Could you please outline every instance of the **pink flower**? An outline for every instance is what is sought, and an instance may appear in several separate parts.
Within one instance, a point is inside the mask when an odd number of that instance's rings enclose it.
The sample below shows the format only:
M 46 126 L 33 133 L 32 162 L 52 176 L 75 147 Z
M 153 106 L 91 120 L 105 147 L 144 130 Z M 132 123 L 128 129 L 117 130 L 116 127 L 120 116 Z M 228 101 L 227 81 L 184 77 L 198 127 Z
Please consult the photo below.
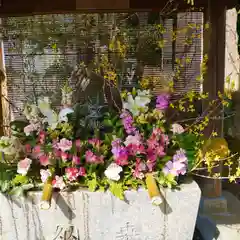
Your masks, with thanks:
M 67 179 L 70 181 L 76 181 L 77 179 L 80 175 L 79 169 L 78 169 L 74 167 L 69 167 L 68 169 L 67 167 L 65 171 Z
M 145 154 L 146 152 L 144 145 L 140 144 L 136 145 L 137 144 L 130 144 L 130 146 L 129 144 L 127 148 L 128 150 L 130 155 L 134 156 L 138 154 Z
M 42 145 L 43 143 L 44 145 L 46 134 L 44 131 L 40 131 L 39 136 L 39 141 Z
M 64 189 L 66 185 L 63 179 L 64 178 L 56 175 L 54 181 L 53 179 L 52 184 L 54 188 L 58 188 L 62 190 L 63 189 Z
M 140 145 L 142 144 L 141 137 L 139 133 L 138 133 L 134 135 L 128 135 L 126 138 L 125 143 L 124 141 L 125 146 L 128 146 L 132 144 L 136 145 Z
M 162 157 L 166 155 L 165 151 L 163 150 L 165 150 L 163 146 L 160 145 L 156 147 L 155 150 L 156 150 L 156 154 L 160 157 Z
M 40 172 L 42 182 L 44 183 L 49 179 L 47 178 L 51 177 L 52 174 L 51 173 L 49 169 L 45 170 L 46 169 L 41 169 Z
M 62 153 L 62 151 L 58 149 L 53 149 L 54 154 L 56 158 L 60 158 Z
M 32 160 L 28 158 L 26 158 L 18 162 L 17 169 L 17 173 L 18 173 L 24 176 L 27 175 L 28 172 L 32 162 Z
M 81 148 L 81 141 L 82 140 L 78 139 L 75 141 L 75 144 L 78 150 Z
M 32 148 L 30 144 L 26 144 L 25 147 L 25 152 L 27 153 L 31 153 Z
M 127 148 L 123 146 L 121 146 L 121 140 L 117 139 L 113 141 L 112 140 L 111 146 L 112 144 L 112 148 L 111 152 L 113 153 L 113 157 L 115 161 L 116 164 L 120 166 L 128 165 L 128 156 L 129 154 Z
M 27 125 L 24 129 L 24 133 L 27 135 L 25 136 L 29 136 L 32 132 L 37 131 L 39 130 L 40 126 L 40 124 L 31 124 Z
M 64 152 L 61 152 L 61 158 L 63 162 L 66 162 L 68 159 L 68 153 Z
M 65 138 L 61 139 L 59 143 L 58 142 L 57 147 L 63 151 L 63 152 L 68 151 L 72 148 L 72 141 L 69 140 Z
M 88 163 L 92 163 L 97 164 L 102 163 L 104 162 L 104 158 L 103 156 L 99 156 L 95 155 L 92 151 L 88 150 L 85 154 L 87 164 Z
M 41 149 L 41 147 L 42 146 L 38 145 L 33 148 L 31 156 L 34 158 L 38 158 L 43 155 L 44 155 L 44 153 Z
M 72 158 L 72 162 L 77 165 L 81 164 L 80 163 L 80 158 L 78 156 L 74 155 Z
M 50 164 L 50 161 L 49 156 L 48 156 L 45 154 L 44 154 L 40 156 L 39 159 L 40 163 L 42 166 L 46 166 Z
M 34 153 L 41 153 L 42 151 L 41 150 L 41 146 L 40 145 L 36 145 L 33 150 Z
M 95 138 L 93 139 L 88 140 L 89 144 L 94 145 L 92 146 L 96 148 L 99 149 L 101 144 L 102 144 L 102 141 L 98 139 Z
M 80 167 L 79 170 L 79 176 L 85 176 L 86 174 L 86 169 L 84 167 Z
M 153 149 L 148 149 L 147 152 L 147 166 L 149 171 L 152 172 L 154 169 L 156 165 L 157 158 L 157 154 L 155 150 Z
M 143 179 L 144 177 L 144 172 L 147 171 L 147 167 L 145 163 L 143 162 L 142 161 L 140 158 L 137 158 L 136 161 L 136 165 L 135 169 L 133 173 L 133 176 L 136 178 Z

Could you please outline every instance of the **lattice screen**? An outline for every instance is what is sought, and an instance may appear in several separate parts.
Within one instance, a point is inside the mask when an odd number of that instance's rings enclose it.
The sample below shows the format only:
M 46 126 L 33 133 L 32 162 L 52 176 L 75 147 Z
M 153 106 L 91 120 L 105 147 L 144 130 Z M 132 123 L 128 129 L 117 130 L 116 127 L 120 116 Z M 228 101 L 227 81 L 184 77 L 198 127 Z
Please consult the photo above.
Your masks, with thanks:
M 112 30 L 112 26 L 118 26 L 119 29 L 125 29 L 125 14 L 92 14 L 48 15 L 29 17 L 16 17 L 3 19 L 4 35 L 4 46 L 5 62 L 7 77 L 7 97 L 11 103 L 9 107 L 11 114 L 11 118 L 17 116 L 25 101 L 30 98 L 34 101 L 36 96 L 42 93 L 48 93 L 52 96 L 66 80 L 77 63 L 87 58 L 86 45 L 94 42 L 95 46 L 100 39 L 106 37 L 106 33 L 110 34 Z M 200 83 L 195 79 L 200 73 L 200 66 L 202 55 L 202 30 L 198 29 L 200 37 L 196 39 L 187 47 L 184 44 L 185 39 L 189 33 L 183 33 L 179 32 L 176 42 L 172 42 L 172 32 L 174 28 L 180 29 L 186 26 L 190 23 L 202 23 L 203 18 L 201 13 L 180 13 L 175 18 L 163 19 L 161 20 L 167 32 L 162 35 L 165 42 L 161 55 L 159 53 L 159 65 L 156 67 L 145 67 L 145 70 L 154 75 L 171 75 L 173 71 L 175 58 L 190 57 L 192 62 L 184 67 L 179 80 L 175 82 L 175 88 L 180 95 L 188 89 L 193 89 L 200 91 Z M 123 87 L 131 87 L 137 82 L 131 76 L 132 71 L 137 62 L 135 53 L 136 49 L 133 47 L 132 51 L 126 57 L 122 71 L 122 79 Z M 137 31 L 148 24 L 148 13 L 138 13 L 140 24 L 136 29 L 132 28 L 128 30 L 133 42 L 137 40 Z

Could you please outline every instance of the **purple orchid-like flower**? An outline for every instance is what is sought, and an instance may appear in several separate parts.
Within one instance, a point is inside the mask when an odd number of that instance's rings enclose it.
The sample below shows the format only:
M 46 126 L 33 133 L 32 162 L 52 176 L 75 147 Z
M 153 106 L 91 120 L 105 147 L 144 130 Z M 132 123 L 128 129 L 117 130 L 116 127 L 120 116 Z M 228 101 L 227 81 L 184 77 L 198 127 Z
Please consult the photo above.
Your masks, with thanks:
M 166 93 L 165 93 L 163 94 L 162 94 L 157 97 L 156 104 L 156 108 L 159 110 L 164 110 L 168 108 L 170 99 L 170 95 Z
M 128 111 L 124 110 L 120 116 L 122 120 L 122 122 L 124 126 L 124 128 L 127 133 L 127 134 L 131 134 L 135 132 L 136 130 L 136 129 L 133 125 L 134 121 L 132 116 L 131 115 Z
M 187 170 L 187 163 L 188 159 L 187 158 L 184 150 L 182 149 L 179 150 L 175 152 L 177 153 L 173 156 L 173 160 L 172 161 L 168 161 L 163 169 L 163 173 L 166 175 L 171 174 L 174 176 L 177 176 L 186 174 Z

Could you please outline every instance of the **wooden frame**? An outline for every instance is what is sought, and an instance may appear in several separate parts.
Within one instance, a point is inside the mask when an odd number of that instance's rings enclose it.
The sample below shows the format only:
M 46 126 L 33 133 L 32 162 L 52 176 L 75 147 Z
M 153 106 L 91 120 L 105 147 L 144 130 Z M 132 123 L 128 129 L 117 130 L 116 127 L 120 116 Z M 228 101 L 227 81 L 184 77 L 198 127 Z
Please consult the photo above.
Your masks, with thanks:
M 146 1 L 132 0 L 90 0 L 86 1 L 82 0 L 50 0 L 20 0 L 1 0 L 0 11 L 0 17 L 7 16 L 31 15 L 36 14 L 43 14 L 83 12 L 118 12 L 147 11 L 145 10 L 154 11 L 160 11 L 168 6 L 169 7 L 175 7 L 179 11 L 183 11 L 189 9 L 190 5 L 187 4 L 187 0 L 175 0 L 171 1 L 167 0 L 150 0 Z M 208 6 L 208 0 L 194 0 L 194 7 L 199 8 L 204 8 Z M 217 2 L 220 3 L 220 2 L 228 8 L 231 8 L 237 5 L 237 0 L 222 0 Z M 217 4 L 215 8 L 219 8 L 219 4 Z M 210 2 L 214 2 L 214 0 L 210 0 Z

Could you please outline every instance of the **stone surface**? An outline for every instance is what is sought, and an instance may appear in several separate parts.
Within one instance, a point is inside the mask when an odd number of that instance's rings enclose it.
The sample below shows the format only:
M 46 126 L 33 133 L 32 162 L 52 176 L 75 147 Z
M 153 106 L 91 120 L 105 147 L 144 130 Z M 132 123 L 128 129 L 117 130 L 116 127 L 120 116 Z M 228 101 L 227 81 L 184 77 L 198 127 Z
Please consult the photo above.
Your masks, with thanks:
M 198 229 L 199 229 L 205 240 L 240 240 L 240 201 L 232 194 L 224 190 L 222 198 L 227 202 L 227 211 L 223 210 L 222 212 L 218 211 L 218 213 L 211 211 L 205 211 L 203 212 L 200 204 L 200 213 L 198 217 L 196 225 Z
M 59 239 L 72 240 L 78 239 L 85 240 L 192 240 L 198 209 L 200 198 L 200 191 L 195 181 L 181 185 L 181 191 L 175 191 L 167 190 L 163 192 L 165 200 L 161 207 L 153 206 L 149 200 L 148 194 L 145 190 L 133 191 L 127 191 L 126 196 L 127 202 L 117 199 L 109 193 L 79 191 L 71 193 L 62 193 L 55 196 L 52 202 L 52 207 L 48 210 L 40 210 L 38 205 L 41 194 L 40 192 L 30 194 L 27 200 L 23 200 L 16 202 L 0 194 L 0 240 L 61 240 Z

